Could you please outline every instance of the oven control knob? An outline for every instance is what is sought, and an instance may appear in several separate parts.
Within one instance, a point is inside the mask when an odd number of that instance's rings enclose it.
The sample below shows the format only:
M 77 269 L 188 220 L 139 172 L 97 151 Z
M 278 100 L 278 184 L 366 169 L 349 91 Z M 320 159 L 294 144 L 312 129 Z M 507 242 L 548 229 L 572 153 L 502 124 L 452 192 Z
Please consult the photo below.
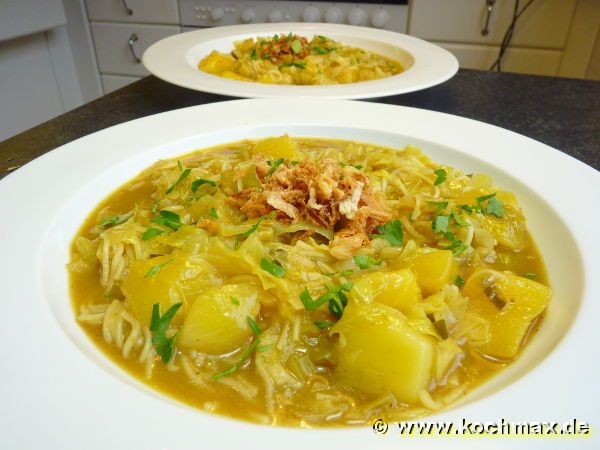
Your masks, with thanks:
M 248 23 L 253 21 L 256 15 L 255 9 L 251 8 L 246 8 L 242 11 L 241 15 L 241 19 L 244 23 Z
M 325 14 L 325 21 L 328 23 L 340 23 L 342 19 L 342 12 L 339 8 L 335 7 L 332 7 L 328 8 Z
M 270 22 L 280 22 L 283 20 L 283 16 L 280 10 L 276 9 L 273 9 L 269 14 L 268 18 Z
M 386 10 L 382 9 L 377 9 L 372 13 L 371 18 L 371 23 L 373 27 L 378 28 L 382 28 L 387 24 L 389 17 L 389 15 Z
M 314 6 L 309 6 L 304 9 L 304 10 L 302 14 L 303 21 L 306 22 L 318 22 L 320 19 L 320 12 L 318 8 Z
M 354 8 L 349 12 L 348 17 L 348 22 L 350 25 L 359 26 L 363 25 L 365 23 L 366 15 L 365 11 L 363 9 L 359 8 Z
M 224 10 L 221 8 L 215 8 L 210 12 L 210 16 L 213 21 L 217 21 L 221 20 L 224 16 Z

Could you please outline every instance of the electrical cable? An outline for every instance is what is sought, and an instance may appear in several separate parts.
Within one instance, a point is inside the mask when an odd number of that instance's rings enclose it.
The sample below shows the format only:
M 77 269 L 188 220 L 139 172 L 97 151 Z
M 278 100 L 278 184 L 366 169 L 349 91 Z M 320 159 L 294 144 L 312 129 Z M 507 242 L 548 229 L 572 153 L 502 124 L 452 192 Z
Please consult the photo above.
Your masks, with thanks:
M 516 25 L 517 21 L 521 16 L 531 5 L 535 0 L 529 0 L 522 9 L 519 10 L 520 0 L 515 0 L 512 20 L 504 35 L 502 40 L 498 57 L 489 69 L 491 71 L 496 69 L 498 72 L 502 72 L 501 66 L 501 62 L 504 55 L 509 45 L 513 35 Z

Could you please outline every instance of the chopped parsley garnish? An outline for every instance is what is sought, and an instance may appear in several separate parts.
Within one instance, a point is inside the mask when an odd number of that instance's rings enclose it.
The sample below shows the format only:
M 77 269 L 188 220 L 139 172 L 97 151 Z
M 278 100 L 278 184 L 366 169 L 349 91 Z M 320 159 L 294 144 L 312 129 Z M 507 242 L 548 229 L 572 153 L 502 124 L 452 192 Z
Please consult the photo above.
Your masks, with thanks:
M 394 220 L 376 228 L 378 234 L 371 236 L 374 238 L 381 238 L 386 240 L 393 246 L 401 246 L 403 243 L 403 232 L 401 224 L 399 220 Z
M 369 255 L 357 255 L 353 257 L 353 259 L 354 263 L 361 269 L 367 269 L 374 265 L 381 265 L 381 261 L 376 259 Z
M 347 303 L 347 298 L 344 292 L 349 292 L 353 285 L 350 281 L 337 286 L 325 286 L 328 291 L 316 299 L 313 299 L 306 287 L 300 295 L 300 298 L 304 306 L 307 311 L 314 311 L 323 304 L 328 303 L 329 309 L 332 314 L 339 319 L 343 315 L 343 310 Z
M 434 182 L 434 186 L 436 186 L 442 183 L 446 180 L 447 174 L 447 172 L 443 169 L 438 169 L 433 172 L 436 176 L 436 178 Z
M 207 184 L 215 188 L 216 184 L 214 181 L 203 179 L 200 178 L 191 183 L 191 188 L 192 192 L 196 193 L 200 186 Z
M 451 210 L 451 216 L 457 224 L 458 225 L 461 227 L 468 227 L 469 225 L 470 224 L 466 222 L 458 212 L 453 210 L 452 212 Z
M 255 60 L 257 59 L 257 52 L 256 48 L 252 48 L 250 54 L 250 59 Z
M 184 170 L 183 170 L 183 166 L 182 166 L 180 161 L 178 161 L 178 163 L 179 167 L 182 172 L 180 176 L 173 185 L 172 185 L 167 189 L 166 194 L 169 194 L 178 186 L 190 175 L 191 171 L 192 170 L 188 168 Z
M 214 219 L 218 219 L 218 214 L 216 208 L 212 207 L 211 207 L 209 212 L 209 216 Z
M 503 218 L 505 215 L 505 211 L 503 202 L 496 197 L 496 193 L 482 196 L 476 198 L 476 201 L 482 213 L 489 215 L 495 215 L 496 217 Z M 487 201 L 487 203 L 484 207 L 483 203 Z
M 247 316 L 246 320 L 250 328 L 254 334 L 254 335 L 258 337 L 262 332 L 261 328 L 253 318 L 249 316 Z
M 126 222 L 133 214 L 133 212 L 129 212 L 129 213 L 121 215 L 116 215 L 111 217 L 105 218 L 100 221 L 100 226 L 106 228 L 114 226 L 119 225 Z
M 432 228 L 434 232 L 439 233 L 446 233 L 450 230 L 448 230 L 450 220 L 450 216 L 445 216 L 437 215 L 432 221 Z
M 284 161 L 284 160 L 285 159 L 282 158 L 272 161 L 268 161 L 267 164 L 271 167 L 266 175 L 268 177 L 272 175 L 276 170 Z
M 285 275 L 287 271 L 283 267 L 276 263 L 265 258 L 260 259 L 260 267 L 265 271 L 276 277 L 281 278 Z
M 154 276 L 165 266 L 175 260 L 172 259 L 162 263 L 154 266 L 149 269 L 145 275 L 144 278 L 149 278 Z
M 474 208 L 471 206 L 467 204 L 461 204 L 463 205 L 459 205 L 459 208 L 465 211 L 470 214 L 471 213 L 474 211 Z
M 313 322 L 316 327 L 320 329 L 325 329 L 335 325 L 335 322 L 327 321 L 317 321 Z
M 286 42 L 288 42 L 292 39 L 293 35 L 291 32 L 285 37 Z
M 240 304 L 240 300 L 233 296 L 230 296 L 230 299 L 232 303 L 233 304 L 237 306 L 241 305 Z
M 505 215 L 505 210 L 502 201 L 494 197 L 494 198 L 489 199 L 487 205 L 484 209 L 485 214 L 491 215 L 495 215 L 496 217 L 503 218 Z
M 142 235 L 141 238 L 144 242 L 145 241 L 149 240 L 159 235 L 165 234 L 167 232 L 165 231 L 157 228 L 151 227 L 152 228 L 148 228 Z
M 448 204 L 448 202 L 446 201 L 434 202 L 436 201 L 428 201 L 427 203 L 435 207 L 436 208 L 436 212 L 439 212 L 447 208 Z
M 290 46 L 293 52 L 293 53 L 298 54 L 302 52 L 303 48 L 302 42 L 298 39 L 294 39 L 291 43 Z
M 458 287 L 460 288 L 461 287 L 465 284 L 465 280 L 459 275 L 457 275 L 454 281 L 454 284 Z
M 279 69 L 281 69 L 285 67 L 295 67 L 301 69 L 305 69 L 306 67 L 306 63 L 302 62 L 287 62 L 279 65 Z
M 465 251 L 469 246 L 460 240 L 451 232 L 444 232 L 444 237 L 449 240 L 451 244 L 443 248 L 447 250 L 452 250 L 454 256 L 458 255 Z
M 156 349 L 157 353 L 166 365 L 173 355 L 175 340 L 179 332 L 178 332 L 170 338 L 165 337 L 167 330 L 172 319 L 183 303 L 177 303 L 170 307 L 164 315 L 160 318 L 160 304 L 158 303 L 153 304 L 150 328 L 152 334 L 152 342 Z
M 313 47 L 312 46 L 311 51 L 313 54 L 322 55 L 328 54 L 336 50 L 332 48 L 326 48 L 318 46 L 317 47 Z
M 232 366 L 224 371 L 223 371 L 212 376 L 212 378 L 215 382 L 221 378 L 231 375 L 241 368 L 248 360 L 255 349 L 256 349 L 260 342 L 258 338 L 254 340 L 244 352 L 239 360 Z
M 180 216 L 173 212 L 166 210 L 159 210 L 159 217 L 155 217 L 150 220 L 151 222 L 168 227 L 176 231 L 183 225 L 180 220 Z

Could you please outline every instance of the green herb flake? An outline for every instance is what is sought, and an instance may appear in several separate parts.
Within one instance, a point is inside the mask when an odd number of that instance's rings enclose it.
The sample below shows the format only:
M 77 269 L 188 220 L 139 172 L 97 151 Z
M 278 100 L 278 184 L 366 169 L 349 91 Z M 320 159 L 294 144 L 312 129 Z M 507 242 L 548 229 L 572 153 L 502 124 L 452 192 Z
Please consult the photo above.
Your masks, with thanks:
M 257 323 L 251 316 L 246 316 L 246 320 L 250 328 L 254 334 L 257 337 L 261 335 L 262 331 L 260 327 Z
M 446 201 L 434 202 L 436 201 L 427 201 L 427 203 L 435 207 L 436 208 L 436 212 L 440 212 L 447 208 L 448 204 L 448 202 Z
M 245 351 L 237 362 L 232 366 L 224 371 L 223 371 L 212 376 L 212 378 L 215 382 L 221 378 L 231 375 L 241 368 L 248 360 L 252 354 L 254 350 L 258 347 L 260 343 L 260 339 L 256 338 Z
M 195 193 L 202 185 L 207 184 L 213 187 L 217 184 L 213 181 L 200 178 L 191 183 L 191 191 Z
M 445 216 L 437 215 L 432 221 L 432 228 L 434 232 L 439 233 L 446 233 L 450 230 L 448 230 L 450 220 L 450 216 Z
M 353 259 L 354 263 L 361 269 L 367 269 L 374 265 L 378 265 L 377 266 L 381 265 L 381 261 L 376 259 L 369 255 L 357 255 L 353 257 Z
M 298 54 L 302 52 L 303 51 L 303 47 L 302 43 L 299 39 L 295 39 L 291 42 L 290 46 L 293 52 L 293 53 Z
M 175 231 L 179 229 L 183 225 L 180 220 L 180 216 L 172 211 L 164 210 L 159 210 L 159 217 L 155 217 L 150 220 L 151 222 L 168 227 Z
M 334 51 L 335 49 L 326 48 L 318 46 L 314 47 L 312 47 L 311 50 L 312 53 L 318 55 L 323 55 L 328 54 Z
M 328 303 L 329 309 L 335 317 L 340 318 L 347 303 L 347 298 L 344 292 L 349 292 L 353 285 L 350 281 L 337 286 L 329 287 L 331 286 L 325 286 L 328 291 L 316 299 L 313 299 L 306 287 L 300 295 L 300 299 L 307 311 L 314 311 L 323 304 Z
M 465 211 L 470 214 L 474 211 L 474 208 L 471 206 L 467 204 L 461 204 L 463 205 L 459 205 L 459 208 Z
M 306 63 L 302 62 L 287 62 L 279 65 L 279 69 L 281 69 L 285 67 L 295 67 L 301 69 L 305 69 L 306 67 Z
M 218 219 L 219 218 L 218 215 L 216 208 L 212 207 L 211 207 L 209 212 L 209 216 L 214 219 Z
M 502 219 L 505 215 L 505 211 L 504 206 L 502 201 L 494 197 L 494 198 L 489 199 L 488 203 L 484 210 L 486 214 L 495 216 Z
M 268 161 L 268 163 L 270 166 L 270 168 L 267 174 L 265 175 L 268 177 L 272 175 L 276 170 L 284 161 L 283 157 L 279 159 L 272 161 L 274 162 Z
M 353 274 L 353 269 L 347 269 L 340 272 L 340 276 L 347 277 Z
M 442 183 L 446 180 L 447 174 L 446 170 L 442 169 L 438 169 L 433 172 L 436 176 L 436 178 L 434 182 L 434 186 L 436 186 Z
M 173 354 L 175 340 L 178 335 L 178 332 L 170 338 L 165 337 L 167 330 L 172 319 L 182 305 L 184 303 L 177 303 L 170 307 L 164 315 L 160 318 L 160 304 L 158 303 L 153 304 L 150 328 L 152 334 L 152 344 L 155 346 L 157 353 L 161 358 L 165 364 L 169 362 Z
M 537 274 L 533 272 L 525 272 L 521 275 L 525 277 L 533 280 L 534 279 L 537 277 Z
M 313 322 L 316 327 L 320 329 L 325 329 L 335 325 L 335 322 L 327 321 L 317 321 Z
M 270 213 L 262 216 L 258 219 L 256 223 L 251 226 L 248 230 L 238 235 L 237 238 L 235 246 L 236 250 L 239 246 L 239 243 L 241 238 L 246 238 L 248 237 L 257 230 L 263 220 L 267 219 L 271 219 L 275 216 L 276 212 L 274 211 Z
M 172 259 L 162 263 L 154 266 L 149 269 L 145 275 L 144 278 L 149 278 L 154 276 L 165 266 L 175 260 Z
M 276 263 L 266 258 L 262 258 L 260 261 L 260 267 L 265 271 L 276 277 L 281 278 L 285 275 L 287 271 L 283 267 Z
M 452 250 L 454 256 L 457 256 L 463 252 L 468 248 L 467 244 L 457 238 L 453 233 L 449 232 L 445 232 L 444 237 L 449 240 L 451 244 L 443 248 L 447 250 Z
M 457 275 L 454 281 L 454 284 L 458 287 L 460 288 L 461 287 L 465 284 L 465 280 L 459 275 Z
M 102 219 L 100 222 L 100 226 L 107 228 L 125 223 L 128 219 L 132 217 L 133 213 L 134 212 L 129 212 L 129 213 L 121 215 L 117 215 Z
M 293 36 L 294 35 L 290 32 L 285 38 L 286 42 L 292 41 L 291 40 Z
M 393 246 L 401 246 L 403 243 L 403 232 L 401 224 L 399 220 L 394 220 L 376 228 L 378 234 L 371 236 L 374 238 L 381 238 L 386 240 Z
M 250 59 L 253 60 L 257 60 L 258 56 L 257 57 L 257 52 L 256 48 L 252 48 L 250 54 Z
M 233 304 L 237 306 L 241 305 L 240 304 L 240 300 L 233 296 L 230 296 L 230 299 L 232 303 Z
M 458 212 L 454 210 L 452 211 L 451 212 L 451 216 L 457 224 L 461 227 L 468 227 L 469 225 L 469 223 L 463 219 L 459 212 Z
M 144 241 L 150 240 L 159 235 L 165 234 L 167 232 L 166 231 L 156 228 L 152 227 L 150 228 L 149 228 L 142 234 L 141 239 Z
M 166 194 L 170 194 L 177 187 L 190 175 L 191 171 L 192 170 L 188 168 L 183 171 L 177 181 L 167 189 Z

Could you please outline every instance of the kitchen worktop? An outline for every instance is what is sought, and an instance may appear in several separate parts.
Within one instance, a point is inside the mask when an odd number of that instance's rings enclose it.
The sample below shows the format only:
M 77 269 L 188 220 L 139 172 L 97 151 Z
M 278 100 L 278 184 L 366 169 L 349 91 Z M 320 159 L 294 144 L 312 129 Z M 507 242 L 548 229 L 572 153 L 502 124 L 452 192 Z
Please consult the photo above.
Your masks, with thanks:
M 455 77 L 441 85 L 413 93 L 371 100 L 378 102 L 428 109 L 475 119 L 508 129 L 540 141 L 564 152 L 599 170 L 600 166 L 600 82 L 469 70 L 460 70 Z M 0 178 L 42 154 L 78 138 L 110 126 L 145 116 L 179 108 L 231 99 L 224 96 L 193 91 L 172 85 L 150 76 L 0 143 Z

